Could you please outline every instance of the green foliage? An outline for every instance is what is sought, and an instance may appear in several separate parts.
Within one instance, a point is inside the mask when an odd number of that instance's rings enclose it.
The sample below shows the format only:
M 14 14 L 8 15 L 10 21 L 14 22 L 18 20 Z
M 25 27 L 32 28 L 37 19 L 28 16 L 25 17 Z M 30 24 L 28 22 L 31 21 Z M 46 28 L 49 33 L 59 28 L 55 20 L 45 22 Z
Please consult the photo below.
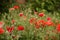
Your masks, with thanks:
M 3 13 L 5 12 L 8 13 L 8 10 L 9 0 L 0 0 L 0 12 Z
M 59 16 L 60 14 L 58 12 L 55 12 L 53 15 L 51 13 L 48 13 L 48 12 L 54 12 L 54 11 L 58 11 L 60 9 L 56 7 L 59 7 L 59 0 L 57 1 L 57 0 L 27 0 L 26 2 L 27 2 L 27 4 L 22 4 L 22 5 L 21 4 L 13 4 L 9 6 L 12 6 L 11 8 L 13 8 L 14 5 L 19 5 L 21 7 L 17 9 L 15 9 L 13 10 L 13 9 L 12 10 L 9 10 L 9 14 L 7 14 L 5 13 L 5 15 L 2 15 L 1 19 L 2 18 L 2 20 L 0 20 L 3 23 L 3 26 L 2 27 L 6 31 L 3 34 L 0 34 L 0 40 L 55 40 L 56 39 L 56 40 L 60 40 L 59 36 L 60 37 L 60 32 L 59 32 L 56 30 L 57 24 L 60 24 L 60 21 L 59 21 L 60 20 L 60 17 Z M 47 22 L 50 21 L 53 22 L 54 24 L 53 26 L 51 25 L 51 26 L 45 25 L 45 26 L 43 24 L 45 24 L 45 22 Z M 14 26 L 14 28 L 13 31 L 11 33 L 7 30 L 7 26 L 11 27 Z M 46 14 L 45 14 L 45 11 L 42 12 L 45 15 L 42 17 L 39 16 L 40 11 L 42 11 L 42 10 L 47 10 L 48 12 L 46 12 Z M 21 30 L 19 31 L 17 29 L 19 25 L 22 25 L 24 27 L 24 30 Z M 36 28 L 36 24 L 35 23 L 38 22 L 39 28 Z M 45 22 L 42 23 L 41 22 L 39 22 L 39 20 L 44 20 Z M 5 6 L 9 4 L 7 4 L 5 5 L 5 4 L 2 4 L 3 5 L 3 8 L 2 9 L 5 7 Z M 47 18 L 49 18 L 50 16 L 51 20 L 47 20 Z M 35 15 L 35 12 L 33 12 L 33 11 L 38 11 Z M 3 12 L 5 12 L 5 10 L 4 11 L 1 11 L 2 13 L 3 14 Z M 30 23 L 30 19 L 33 23 Z M 6 11 L 8 8 L 6 8 Z M 31 20 L 31 18 L 34 18 Z M 1 1 L 1 3 L 3 2 Z M 33 16 L 32 14 L 34 14 Z M 23 15 L 22 17 L 21 15 Z M 48 24 L 50 24 L 50 22 Z M 39 23 L 41 23 L 40 25 Z M 32 10 L 34 10 L 32 11 Z M 35 19 L 37 19 L 35 20 Z M 15 22 L 13 23 L 13 22 Z M 1 24 L 0 25 L 1 26 Z M 8 3 L 8 2 L 7 3 Z M 29 4 L 29 5 L 28 5 Z M 32 12 L 33 12 L 33 13 Z M 33 20 L 33 21 L 32 20 Z M 34 21 L 34 22 L 33 21 Z M 60 30 L 60 29 L 59 29 Z
M 5 31 L 5 33 L 4 33 L 5 35 L 3 35 L 1 34 L 2 36 L 0 36 L 0 37 L 5 37 L 3 39 L 2 38 L 0 40 L 5 40 L 5 38 L 8 38 L 6 40 L 45 40 L 45 37 L 47 37 L 48 40 L 54 40 L 56 38 L 52 39 L 52 35 L 53 37 L 56 37 L 57 40 L 58 40 L 59 37 L 59 35 L 58 35 L 60 33 L 56 34 L 55 32 L 52 32 L 53 30 L 56 30 L 56 28 L 55 28 L 56 26 L 46 26 L 44 27 L 41 25 L 39 29 L 36 29 L 34 24 L 30 24 L 29 20 L 32 18 L 36 18 L 36 21 L 38 21 L 38 20 L 45 20 L 48 21 L 46 20 L 47 17 L 51 17 L 52 20 L 54 21 L 56 21 L 56 19 L 58 20 L 58 19 L 60 19 L 59 17 L 59 14 L 58 13 L 56 15 L 49 14 L 48 13 L 46 14 L 44 12 L 45 16 L 44 17 L 40 17 L 37 14 L 31 15 L 32 12 L 31 11 L 30 7 L 26 10 L 23 11 L 22 10 L 21 11 L 19 10 L 19 13 L 18 10 L 10 10 L 9 15 L 7 14 L 4 15 L 4 16 L 2 17 L 3 20 L 0 21 L 3 21 L 5 23 L 3 27 L 6 31 Z M 6 26 L 10 26 L 11 27 L 11 26 L 14 26 L 14 29 L 11 34 L 6 30 Z M 23 31 L 17 31 L 17 27 L 18 27 L 18 25 L 23 25 L 25 29 Z M 22 12 L 24 16 L 21 17 L 21 16 L 18 15 Z M 12 20 L 15 20 L 15 23 L 14 24 L 11 23 L 12 22 Z M 6 19 L 6 16 L 7 16 L 7 19 Z M 12 37 L 15 36 L 15 38 Z M 25 16 L 27 16 L 25 17 Z M 56 17 L 58 17 L 56 18 Z M 57 15 L 58 14 L 58 15 Z M 60 22 L 60 21 L 59 21 Z M 54 22 L 55 23 L 55 22 Z
M 0 20 L 2 16 L 5 15 L 6 12 L 6 14 L 9 13 L 9 9 L 12 3 L 14 3 L 14 0 L 0 0 Z
M 40 10 L 44 9 L 48 11 L 49 12 L 59 11 L 60 9 L 59 5 L 60 7 L 60 0 L 28 0 L 27 2 L 31 4 L 32 4 L 32 8 L 36 11 L 39 11 L 36 9 L 42 9 Z
M 11 4 L 15 2 L 14 0 L 0 0 L 0 12 L 3 13 L 8 13 L 9 12 L 9 8 Z M 1 15 L 1 14 L 0 13 L 0 15 Z

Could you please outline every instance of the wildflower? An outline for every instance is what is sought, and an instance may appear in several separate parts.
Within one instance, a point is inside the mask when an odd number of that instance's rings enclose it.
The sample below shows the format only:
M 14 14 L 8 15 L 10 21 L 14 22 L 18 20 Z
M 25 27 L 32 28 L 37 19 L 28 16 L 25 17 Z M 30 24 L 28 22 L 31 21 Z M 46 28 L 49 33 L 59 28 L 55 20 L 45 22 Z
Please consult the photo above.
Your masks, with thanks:
M 35 24 L 36 25 L 40 25 L 40 21 L 36 21 Z
M 36 20 L 36 18 L 32 18 L 29 20 L 30 24 L 34 23 Z
M 47 20 L 46 25 L 50 26 L 54 26 L 54 23 L 52 21 L 48 21 Z
M 13 25 L 12 27 L 7 26 L 6 28 L 9 33 L 11 33 L 14 29 Z
M 14 9 L 18 9 L 21 8 L 17 5 L 13 6 Z
M 48 21 L 52 19 L 50 18 L 49 16 L 47 19 Z
M 60 24 L 58 24 L 56 28 L 57 31 L 60 32 Z
M 37 23 L 37 25 L 45 26 L 45 21 L 43 20 L 38 20 Z
M 35 28 L 39 29 L 40 27 L 40 23 L 39 22 L 35 22 Z
M 25 15 L 23 13 L 19 13 L 20 18 L 21 17 Z
M 46 24 L 44 23 L 46 23 L 45 20 L 40 20 L 40 23 L 44 28 Z
M 39 13 L 39 16 L 42 17 L 44 16 L 44 13 Z
M 0 34 L 3 34 L 4 33 L 4 29 L 2 28 L 0 28 Z
M 20 31 L 24 30 L 24 27 L 23 26 L 19 26 L 18 25 L 17 30 Z

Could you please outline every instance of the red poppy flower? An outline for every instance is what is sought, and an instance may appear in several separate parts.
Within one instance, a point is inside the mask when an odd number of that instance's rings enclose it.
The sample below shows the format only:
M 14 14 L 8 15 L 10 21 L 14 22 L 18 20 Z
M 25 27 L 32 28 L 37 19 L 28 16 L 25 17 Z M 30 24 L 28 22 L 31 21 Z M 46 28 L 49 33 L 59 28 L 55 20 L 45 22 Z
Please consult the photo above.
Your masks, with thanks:
M 58 24 L 56 28 L 57 31 L 60 32 L 60 24 Z
M 40 25 L 41 24 L 41 20 L 37 20 L 35 23 L 35 25 Z
M 21 17 L 25 15 L 23 13 L 19 13 L 20 18 Z
M 49 16 L 47 19 L 48 21 L 52 19 L 50 18 Z
M 39 29 L 40 27 L 40 23 L 39 22 L 35 22 L 35 28 Z
M 40 23 L 44 28 L 46 24 L 44 23 L 46 23 L 45 20 L 40 20 Z
M 17 5 L 16 4 L 13 8 L 15 9 L 19 9 L 20 7 Z
M 7 26 L 6 28 L 9 33 L 11 33 L 14 29 L 13 25 L 12 27 Z
M 54 23 L 52 21 L 48 21 L 47 20 L 46 25 L 50 26 L 54 26 Z
M 0 28 L 0 34 L 3 34 L 4 33 L 4 29 L 2 28 Z
M 42 17 L 44 16 L 44 13 L 39 13 L 39 16 Z
M 20 31 L 24 30 L 24 27 L 23 26 L 19 26 L 18 25 L 17 30 Z
M 34 23 L 36 20 L 36 18 L 32 18 L 29 20 L 30 24 Z
M 37 26 L 38 25 L 46 26 L 45 25 L 46 22 L 43 20 L 38 20 L 37 22 Z

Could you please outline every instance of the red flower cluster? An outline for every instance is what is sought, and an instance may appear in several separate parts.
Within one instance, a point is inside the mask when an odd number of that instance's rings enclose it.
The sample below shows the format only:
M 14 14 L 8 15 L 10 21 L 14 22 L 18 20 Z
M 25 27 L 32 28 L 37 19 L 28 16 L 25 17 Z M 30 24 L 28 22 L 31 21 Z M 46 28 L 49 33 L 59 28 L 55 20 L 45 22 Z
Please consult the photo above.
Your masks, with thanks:
M 29 23 L 34 25 L 35 27 L 35 28 L 39 29 L 40 27 L 44 28 L 46 26 L 54 26 L 55 25 L 50 17 L 49 18 L 48 16 L 46 20 L 48 21 L 43 20 L 39 19 L 37 19 L 33 17 L 34 18 L 31 18 L 29 19 Z M 10 33 L 14 30 L 14 26 L 10 27 L 8 25 L 6 28 L 9 33 Z M 16 29 L 18 30 L 16 31 L 23 31 L 24 30 L 24 26 L 19 25 Z M 0 22 L 0 34 L 3 34 L 4 33 L 4 29 L 1 27 L 3 24 L 4 23 Z M 18 14 L 19 16 L 24 18 L 25 21 L 26 17 L 26 15 L 25 17 L 23 13 L 20 13 Z M 58 24 L 56 28 L 57 31 L 60 32 L 60 24 Z M 43 13 L 39 13 L 39 17 L 43 17 L 45 14 Z M 18 6 L 14 6 L 15 9 L 18 9 L 20 7 Z M 13 25 L 15 22 L 14 18 L 11 22 L 12 22 Z M 58 20 L 57 22 L 59 22 Z M 35 11 L 35 13 L 36 13 L 36 12 Z M 14 36 L 13 35 L 13 37 L 14 37 Z
M 36 20 L 36 18 L 32 18 L 29 20 L 30 24 L 34 23 Z
M 45 26 L 45 21 L 43 20 L 38 20 L 35 24 L 36 29 L 37 28 L 40 28 L 40 25 Z
M 43 27 L 48 26 L 54 26 L 54 23 L 51 21 L 47 21 L 47 22 L 44 20 L 39 20 L 35 22 L 35 26 L 36 28 L 40 28 L 41 25 Z
M 35 22 L 35 26 L 38 30 L 40 27 L 40 23 L 39 22 Z

